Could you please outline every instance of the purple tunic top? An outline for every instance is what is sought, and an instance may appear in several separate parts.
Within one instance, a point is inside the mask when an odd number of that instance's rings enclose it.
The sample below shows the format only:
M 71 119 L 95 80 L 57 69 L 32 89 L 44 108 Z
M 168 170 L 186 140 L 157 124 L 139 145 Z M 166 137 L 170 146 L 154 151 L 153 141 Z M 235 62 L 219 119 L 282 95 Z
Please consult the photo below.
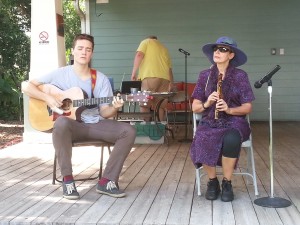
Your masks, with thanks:
M 219 112 L 217 121 L 215 118 L 215 103 L 210 107 L 202 112 L 202 119 L 196 130 L 195 136 L 191 145 L 190 154 L 192 160 L 195 165 L 203 164 L 211 166 L 221 165 L 221 153 L 223 138 L 224 134 L 231 129 L 235 129 L 238 130 L 241 136 L 241 143 L 249 138 L 251 130 L 245 116 L 237 116 L 229 115 L 224 112 Z M 229 108 L 232 108 L 240 106 L 245 103 L 250 103 L 255 99 L 248 77 L 247 73 L 242 70 L 229 65 L 226 72 L 225 78 L 222 83 L 222 88 L 223 98 Z M 202 71 L 200 74 L 192 96 L 194 98 L 204 102 L 206 101 L 209 95 L 217 89 L 218 69 L 215 64 L 212 68 Z

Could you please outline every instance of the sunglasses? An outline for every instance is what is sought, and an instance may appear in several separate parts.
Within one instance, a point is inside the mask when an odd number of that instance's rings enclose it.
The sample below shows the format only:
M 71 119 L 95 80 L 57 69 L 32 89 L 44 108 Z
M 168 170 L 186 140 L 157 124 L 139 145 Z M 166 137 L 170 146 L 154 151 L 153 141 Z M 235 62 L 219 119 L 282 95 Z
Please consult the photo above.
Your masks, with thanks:
M 215 46 L 213 49 L 214 52 L 218 50 L 222 53 L 230 52 L 232 51 L 228 48 L 219 46 Z

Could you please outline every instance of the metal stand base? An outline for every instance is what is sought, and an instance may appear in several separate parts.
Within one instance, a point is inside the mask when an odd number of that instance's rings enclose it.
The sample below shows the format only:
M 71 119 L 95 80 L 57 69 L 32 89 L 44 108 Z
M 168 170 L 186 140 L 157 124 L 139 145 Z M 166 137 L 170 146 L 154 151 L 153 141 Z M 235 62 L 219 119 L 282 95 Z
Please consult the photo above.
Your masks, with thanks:
M 291 205 L 291 202 L 288 200 L 278 197 L 272 197 L 274 198 L 268 197 L 264 197 L 262 198 L 256 199 L 254 202 L 255 204 L 263 207 L 276 208 L 283 208 L 287 207 Z

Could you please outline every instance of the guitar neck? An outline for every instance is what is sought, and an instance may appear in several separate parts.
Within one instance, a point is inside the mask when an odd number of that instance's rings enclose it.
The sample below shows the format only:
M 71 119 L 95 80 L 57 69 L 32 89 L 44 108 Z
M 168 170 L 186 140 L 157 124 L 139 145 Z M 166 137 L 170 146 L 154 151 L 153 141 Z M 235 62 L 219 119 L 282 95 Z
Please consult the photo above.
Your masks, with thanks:
M 97 105 L 105 103 L 112 103 L 114 97 L 112 96 L 110 97 L 93 98 L 81 99 L 77 100 L 73 100 L 73 107 L 79 107 L 84 106 Z M 120 98 L 118 99 L 123 99 L 123 101 L 140 102 L 146 102 L 147 100 L 147 99 L 146 95 L 121 95 L 116 97 Z
M 105 103 L 112 103 L 113 99 L 113 97 L 103 97 L 99 98 L 90 98 L 77 100 L 73 100 L 73 107 L 77 107 L 93 105 L 97 105 Z

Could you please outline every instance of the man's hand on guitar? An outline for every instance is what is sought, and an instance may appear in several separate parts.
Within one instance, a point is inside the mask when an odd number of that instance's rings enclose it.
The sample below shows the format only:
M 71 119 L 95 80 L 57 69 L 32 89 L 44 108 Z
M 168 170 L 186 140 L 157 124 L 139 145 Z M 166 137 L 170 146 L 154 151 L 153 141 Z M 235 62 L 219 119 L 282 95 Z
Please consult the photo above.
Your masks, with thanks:
M 58 108 L 62 106 L 62 102 L 58 99 L 50 95 L 48 95 L 47 98 L 46 102 L 48 106 L 49 106 L 51 110 L 61 115 L 61 113 L 62 115 L 64 111 Z
M 120 98 L 120 94 L 117 94 L 119 95 L 113 97 L 113 99 L 112 104 L 115 109 L 119 109 L 119 108 L 123 107 L 124 103 L 124 102 L 122 98 Z

